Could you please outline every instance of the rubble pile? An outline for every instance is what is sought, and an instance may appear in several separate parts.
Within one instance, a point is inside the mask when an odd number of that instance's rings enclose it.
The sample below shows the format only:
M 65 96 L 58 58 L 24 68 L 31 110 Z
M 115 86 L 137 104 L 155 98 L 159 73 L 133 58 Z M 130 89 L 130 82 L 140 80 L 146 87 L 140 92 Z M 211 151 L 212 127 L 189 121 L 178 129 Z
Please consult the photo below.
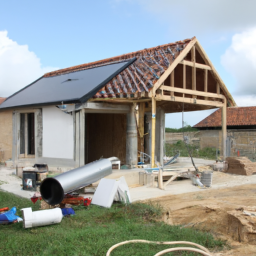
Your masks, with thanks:
M 227 157 L 226 160 L 228 164 L 228 168 L 226 172 L 229 173 L 248 176 L 254 174 L 252 173 L 256 173 L 256 163 L 252 162 L 246 157 Z

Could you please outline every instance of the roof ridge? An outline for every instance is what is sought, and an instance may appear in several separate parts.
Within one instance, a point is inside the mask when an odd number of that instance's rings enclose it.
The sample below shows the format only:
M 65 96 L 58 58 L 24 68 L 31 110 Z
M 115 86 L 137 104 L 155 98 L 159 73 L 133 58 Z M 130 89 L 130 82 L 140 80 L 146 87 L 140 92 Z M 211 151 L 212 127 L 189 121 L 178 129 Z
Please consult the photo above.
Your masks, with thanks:
M 156 47 L 147 48 L 133 52 L 128 53 L 105 59 L 78 65 L 58 70 L 46 73 L 43 77 L 49 77 L 58 75 L 66 73 L 69 73 L 86 69 L 95 67 L 96 66 L 101 66 L 111 64 L 118 61 L 122 61 L 133 58 L 146 51 L 150 51 L 162 47 L 173 46 L 186 43 L 194 39 L 196 37 L 194 37 L 190 39 L 186 39 L 174 42 L 175 43 L 170 43 L 156 46 Z

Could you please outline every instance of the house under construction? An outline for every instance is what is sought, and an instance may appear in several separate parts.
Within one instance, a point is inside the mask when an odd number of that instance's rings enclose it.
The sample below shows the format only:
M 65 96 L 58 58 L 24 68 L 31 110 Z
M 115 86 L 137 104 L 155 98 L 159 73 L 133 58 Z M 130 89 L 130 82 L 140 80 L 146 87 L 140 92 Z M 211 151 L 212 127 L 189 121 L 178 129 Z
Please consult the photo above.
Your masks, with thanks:
M 138 152 L 144 152 L 151 156 L 151 165 L 155 167 L 155 160 L 162 162 L 163 157 L 165 126 L 165 114 L 184 111 L 195 111 L 216 108 L 222 108 L 222 120 L 223 154 L 225 158 L 226 124 L 226 112 L 227 106 L 236 106 L 235 102 L 201 46 L 196 38 L 194 38 L 163 45 L 90 63 L 80 65 L 48 73 L 8 98 L 0 106 L 0 111 L 13 110 L 12 164 L 21 165 L 25 163 L 46 163 L 50 166 L 72 168 L 78 167 L 103 157 L 117 156 L 123 164 L 134 166 L 138 161 Z

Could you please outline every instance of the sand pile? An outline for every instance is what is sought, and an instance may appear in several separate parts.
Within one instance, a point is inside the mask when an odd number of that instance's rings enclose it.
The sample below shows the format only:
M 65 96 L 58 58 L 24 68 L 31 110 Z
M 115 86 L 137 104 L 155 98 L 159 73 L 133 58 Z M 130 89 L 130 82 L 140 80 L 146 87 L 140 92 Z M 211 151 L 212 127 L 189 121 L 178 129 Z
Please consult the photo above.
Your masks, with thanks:
M 229 173 L 241 175 L 251 175 L 254 173 L 256 173 L 256 163 L 251 162 L 247 157 L 227 157 L 226 160 L 228 164 L 228 168 L 226 172 Z

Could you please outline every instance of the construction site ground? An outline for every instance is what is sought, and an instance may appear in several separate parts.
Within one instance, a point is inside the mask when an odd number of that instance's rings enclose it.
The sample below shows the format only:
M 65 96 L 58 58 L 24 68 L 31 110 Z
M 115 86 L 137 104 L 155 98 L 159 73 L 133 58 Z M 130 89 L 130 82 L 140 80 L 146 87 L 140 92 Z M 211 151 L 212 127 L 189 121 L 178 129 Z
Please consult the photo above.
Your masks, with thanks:
M 247 216 L 243 214 L 243 210 L 256 213 L 256 175 L 248 176 L 235 175 L 216 171 L 213 174 L 212 188 L 202 188 L 192 185 L 192 181 L 188 179 L 173 181 L 163 190 L 156 188 L 144 186 L 139 186 L 136 180 L 136 174 L 142 170 L 120 170 L 114 172 L 109 178 L 117 178 L 123 175 L 129 180 L 129 172 L 132 177 L 129 183 L 131 196 L 133 201 L 142 201 L 156 203 L 161 205 L 164 210 L 163 220 L 171 225 L 180 225 L 183 227 L 193 227 L 213 233 L 217 237 L 226 240 L 230 246 L 224 251 L 214 254 L 216 256 L 229 256 L 256 255 L 256 216 Z M 7 191 L 26 198 L 31 197 L 32 192 L 21 190 L 21 179 L 13 175 L 15 170 L 0 165 L 0 189 Z M 184 168 L 188 167 L 184 162 Z

